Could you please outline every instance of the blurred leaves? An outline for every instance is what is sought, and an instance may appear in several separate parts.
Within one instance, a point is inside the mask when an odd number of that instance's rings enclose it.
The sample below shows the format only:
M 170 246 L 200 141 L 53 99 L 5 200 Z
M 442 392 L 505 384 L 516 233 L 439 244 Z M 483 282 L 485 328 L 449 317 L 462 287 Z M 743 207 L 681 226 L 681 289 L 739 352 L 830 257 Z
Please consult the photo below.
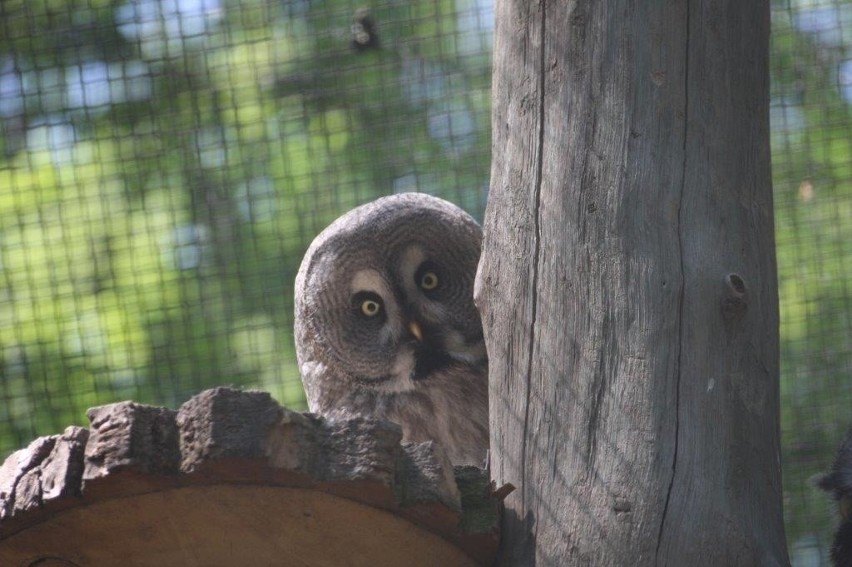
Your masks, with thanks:
M 849 56 L 849 42 L 836 41 L 840 37 L 852 38 L 852 2 L 816 3 L 804 0 L 777 6 L 773 11 L 771 106 L 775 213 L 781 315 L 782 411 L 782 443 L 787 531 L 794 563 L 803 561 L 811 542 L 817 543 L 817 555 L 824 554 L 830 545 L 835 518 L 827 497 L 816 488 L 812 478 L 828 469 L 843 434 L 852 423 L 852 300 L 848 283 L 852 280 L 852 103 L 842 86 L 842 69 Z
M 481 217 L 489 172 L 491 4 L 484 0 L 440 0 L 376 3 L 368 9 L 344 0 L 5 0 L 0 3 L 0 389 L 0 448 L 4 453 L 38 435 L 58 431 L 70 423 L 83 423 L 85 408 L 126 398 L 175 406 L 200 389 L 221 383 L 260 387 L 297 408 L 303 403 L 292 343 L 292 284 L 302 253 L 314 235 L 341 212 L 382 194 L 412 189 L 444 195 Z M 772 1 L 772 143 L 782 327 L 782 391 L 785 500 L 791 544 L 815 532 L 824 540 L 833 522 L 824 498 L 808 479 L 828 467 L 834 448 L 850 421 L 852 317 L 848 282 L 852 281 L 852 144 L 849 43 L 852 2 Z
M 252 0 L 8 0 L 0 4 L 0 389 L 0 450 L 7 452 L 37 435 L 58 431 L 71 423 L 84 423 L 85 408 L 122 399 L 175 406 L 202 388 L 228 383 L 263 388 L 295 408 L 304 404 L 292 341 L 292 288 L 298 264 L 312 237 L 343 211 L 393 190 L 427 190 L 467 204 L 473 213 L 481 215 L 489 166 L 489 75 L 487 50 L 465 57 L 454 51 L 457 37 L 470 36 L 487 48 L 492 26 L 458 28 L 458 12 L 478 8 L 466 0 L 384 4 L 367 11 L 342 0 L 275 2 Z M 367 49 L 353 49 L 353 24 L 367 17 L 379 43 Z

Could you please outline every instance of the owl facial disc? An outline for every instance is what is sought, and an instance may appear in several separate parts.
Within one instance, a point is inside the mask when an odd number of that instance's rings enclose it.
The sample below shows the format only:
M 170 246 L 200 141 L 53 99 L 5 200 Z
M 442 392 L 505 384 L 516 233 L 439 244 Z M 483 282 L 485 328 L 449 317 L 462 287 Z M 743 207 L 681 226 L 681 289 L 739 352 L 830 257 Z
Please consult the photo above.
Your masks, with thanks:
M 384 197 L 359 207 L 338 218 L 315 238 L 305 255 L 296 279 L 294 332 L 300 370 L 310 410 L 330 420 L 359 415 L 391 421 L 401 425 L 404 442 L 434 441 L 444 448 L 452 464 L 481 465 L 489 444 L 487 359 L 481 319 L 473 300 L 474 281 L 481 249 L 482 233 L 475 220 L 460 208 L 444 200 L 424 194 L 408 193 Z
M 349 389 L 397 395 L 427 387 L 447 376 L 484 372 L 487 364 L 481 321 L 473 301 L 473 284 L 481 247 L 481 229 L 467 213 L 446 201 L 421 194 L 405 194 L 383 198 L 348 212 L 325 229 L 310 246 L 297 276 L 296 309 L 297 353 L 301 366 L 309 370 L 302 373 L 310 408 L 331 407 Z
M 415 340 L 414 347 L 414 364 L 409 377 L 415 381 L 427 378 L 433 373 L 443 369 L 452 364 L 453 360 L 442 345 L 436 343 L 436 334 L 427 327 L 425 333 L 423 326 L 413 319 L 407 326 Z

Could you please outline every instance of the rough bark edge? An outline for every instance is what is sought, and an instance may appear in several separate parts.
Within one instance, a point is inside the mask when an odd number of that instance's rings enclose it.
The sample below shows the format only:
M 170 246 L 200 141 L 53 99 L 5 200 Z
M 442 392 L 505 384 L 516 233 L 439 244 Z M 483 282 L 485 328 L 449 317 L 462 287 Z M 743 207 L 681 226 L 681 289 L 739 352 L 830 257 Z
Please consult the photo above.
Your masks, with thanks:
M 218 388 L 201 392 L 176 411 L 127 401 L 93 408 L 87 412 L 92 428 L 68 427 L 63 434 L 41 437 L 9 456 L 0 468 L 0 540 L 50 518 L 64 509 L 94 503 L 100 499 L 159 491 L 186 486 L 221 484 L 241 484 L 312 488 L 387 510 L 448 539 L 481 564 L 492 563 L 497 547 L 497 504 L 488 491 L 488 473 L 475 467 L 453 467 L 442 448 L 435 443 L 401 444 L 401 430 L 395 423 L 359 418 L 332 422 L 308 413 L 293 412 L 281 406 L 266 392 Z

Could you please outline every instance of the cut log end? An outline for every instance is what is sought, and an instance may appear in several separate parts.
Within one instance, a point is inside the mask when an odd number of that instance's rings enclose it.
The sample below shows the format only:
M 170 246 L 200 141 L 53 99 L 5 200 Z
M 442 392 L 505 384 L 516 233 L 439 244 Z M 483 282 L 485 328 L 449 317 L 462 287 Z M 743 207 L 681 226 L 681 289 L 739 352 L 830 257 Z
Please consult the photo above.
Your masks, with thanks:
M 310 414 L 295 413 L 279 406 L 268 394 L 221 388 L 200 393 L 177 411 L 127 402 L 90 409 L 91 430 L 71 426 L 63 434 L 41 438 L 9 457 L 0 469 L 0 565 L 153 565 L 408 564 L 476 565 L 493 563 L 497 544 L 497 503 L 489 496 L 487 473 L 474 467 L 453 468 L 442 449 L 434 443 L 402 444 L 398 425 L 366 419 L 330 422 Z

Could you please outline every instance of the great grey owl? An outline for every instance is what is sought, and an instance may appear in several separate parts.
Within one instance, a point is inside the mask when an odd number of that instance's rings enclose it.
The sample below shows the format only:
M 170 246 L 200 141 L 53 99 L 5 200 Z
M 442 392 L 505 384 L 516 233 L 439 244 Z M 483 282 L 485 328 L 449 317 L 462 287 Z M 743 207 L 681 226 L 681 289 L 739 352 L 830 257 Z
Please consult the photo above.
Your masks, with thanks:
M 385 197 L 359 207 L 337 219 L 316 237 L 303 258 L 295 283 L 295 331 L 298 362 L 310 410 L 330 418 L 359 415 L 390 420 L 402 426 L 404 441 L 435 441 L 445 448 L 453 464 L 482 464 L 488 448 L 488 410 L 487 359 L 480 316 L 473 302 L 473 285 L 481 247 L 481 229 L 471 216 L 449 202 L 424 194 L 406 193 Z

